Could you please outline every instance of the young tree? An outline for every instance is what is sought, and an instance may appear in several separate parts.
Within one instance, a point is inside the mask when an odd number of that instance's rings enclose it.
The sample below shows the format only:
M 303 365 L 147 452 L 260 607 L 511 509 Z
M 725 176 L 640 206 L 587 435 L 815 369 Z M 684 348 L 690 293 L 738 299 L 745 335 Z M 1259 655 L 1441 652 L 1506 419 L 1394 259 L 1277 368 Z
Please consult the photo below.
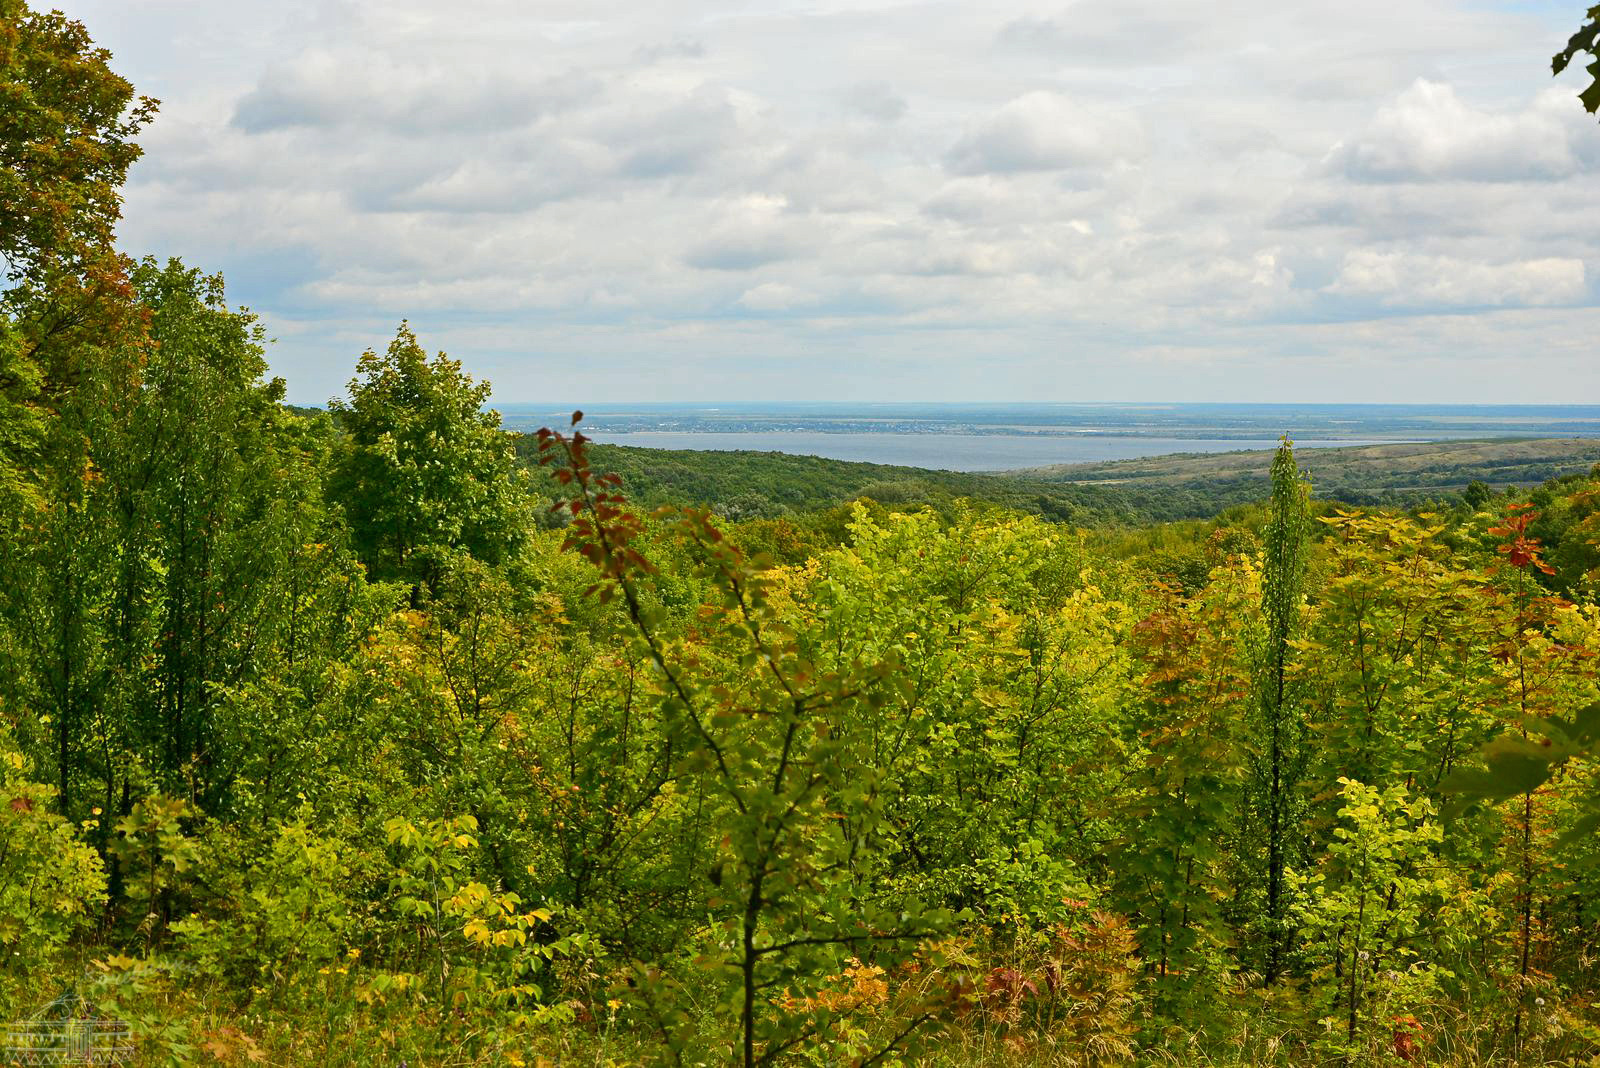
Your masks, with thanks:
M 727 1059 L 746 1068 L 780 1063 L 811 1043 L 826 1043 L 835 1023 L 852 1011 L 817 995 L 829 976 L 845 972 L 851 957 L 905 958 L 918 943 L 942 933 L 953 917 L 891 887 L 860 887 L 852 875 L 879 862 L 889 839 L 884 786 L 869 761 L 874 713 L 909 683 L 897 675 L 893 661 L 862 655 L 830 671 L 780 607 L 782 598 L 766 562 L 746 559 L 704 512 L 684 508 L 673 520 L 713 595 L 697 615 L 693 639 L 665 633 L 661 613 L 642 596 L 655 580 L 656 568 L 634 545 L 644 528 L 617 491 L 618 477 L 591 472 L 583 434 L 566 435 L 540 430 L 541 455 L 571 496 L 560 504 L 574 515 L 566 543 L 600 572 L 593 589 L 603 601 L 620 600 L 653 673 L 659 709 L 683 771 L 702 780 L 716 840 L 696 912 L 707 917 L 711 937 L 693 979 L 717 983 Z M 635 968 L 636 1005 L 651 1018 L 678 1064 L 690 1026 L 686 984 L 653 965 Z M 869 1056 L 857 1038 L 845 1039 L 859 1063 L 877 1063 L 933 1015 L 924 1010 Z
M 407 324 L 403 323 L 383 355 L 368 349 L 359 362 L 348 401 L 335 400 L 331 406 L 346 433 L 330 482 L 330 494 L 346 511 L 357 552 L 376 579 L 403 579 L 418 587 L 435 583 L 449 551 L 464 551 L 489 564 L 499 564 L 522 541 L 528 524 L 526 488 L 508 436 L 500 429 L 498 413 L 483 407 L 490 394 L 489 382 L 476 382 L 442 352 L 430 360 Z
M 1492 720 L 1491 627 L 1480 576 L 1450 551 L 1443 524 L 1343 511 L 1323 521 L 1329 531 L 1327 579 L 1319 590 L 1317 613 L 1299 649 L 1316 666 L 1303 685 L 1309 728 L 1317 740 L 1315 757 L 1307 763 L 1311 793 L 1331 803 L 1341 776 L 1372 786 L 1401 781 L 1430 796 L 1456 764 L 1485 740 Z M 1332 809 L 1324 806 L 1322 817 L 1331 819 Z
M 1145 707 L 1134 706 L 1129 717 L 1144 744 L 1143 759 L 1131 778 L 1136 791 L 1127 804 L 1126 837 L 1117 854 L 1119 904 L 1138 921 L 1145 956 L 1161 1005 L 1175 1007 L 1212 992 L 1205 984 L 1218 948 L 1228 941 L 1220 910 L 1230 859 L 1239 841 L 1239 788 L 1248 771 L 1243 758 L 1247 742 L 1237 710 L 1251 695 L 1252 676 L 1248 649 L 1237 638 L 1238 623 L 1253 616 L 1259 596 L 1259 572 L 1246 560 L 1216 570 L 1208 584 L 1189 599 L 1167 584 L 1156 588 L 1154 610 L 1135 626 L 1131 640 L 1147 670 L 1144 680 Z
M 1284 872 L 1294 860 L 1301 836 L 1299 786 L 1305 762 L 1304 726 L 1299 687 L 1293 676 L 1294 640 L 1299 636 L 1307 552 L 1309 486 L 1299 470 L 1288 438 L 1283 439 L 1271 467 L 1272 488 L 1268 524 L 1264 533 L 1264 568 L 1262 582 L 1262 625 L 1256 657 L 1253 701 L 1259 747 L 1252 762 L 1251 808 L 1262 853 L 1263 911 L 1255 925 L 1259 933 L 1264 981 L 1270 986 L 1281 976 L 1292 939 Z

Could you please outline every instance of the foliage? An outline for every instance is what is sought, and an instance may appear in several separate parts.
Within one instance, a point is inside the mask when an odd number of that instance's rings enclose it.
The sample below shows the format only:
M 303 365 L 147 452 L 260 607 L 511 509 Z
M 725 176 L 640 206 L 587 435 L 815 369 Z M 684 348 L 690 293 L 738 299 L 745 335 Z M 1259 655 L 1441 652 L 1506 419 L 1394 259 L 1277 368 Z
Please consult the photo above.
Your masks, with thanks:
M 25 759 L 0 729 L 0 792 L 5 798 L 0 810 L 0 950 L 11 956 L 27 956 L 31 961 L 50 960 L 52 951 L 92 918 L 92 911 L 104 901 L 105 883 L 100 857 L 61 816 L 49 810 L 54 797 L 50 788 L 27 780 Z
M 359 914 L 350 887 L 351 862 L 343 843 L 317 832 L 303 811 L 265 841 L 262 854 L 246 861 L 237 854 L 255 844 L 240 841 L 236 834 L 221 835 L 202 844 L 198 861 L 210 875 L 212 901 L 172 926 L 181 956 L 193 963 L 199 972 L 244 990 L 284 986 L 309 969 L 331 966 L 343 956 Z
M 1344 1017 L 1339 1052 L 1368 1059 L 1382 1054 L 1373 1046 L 1391 1037 L 1393 1019 L 1411 1017 L 1434 994 L 1430 965 L 1415 943 L 1425 926 L 1424 919 L 1452 890 L 1449 880 L 1426 870 L 1442 835 L 1426 798 L 1410 798 L 1399 784 L 1380 791 L 1349 778 L 1340 779 L 1339 819 L 1318 870 L 1288 873 L 1296 917 L 1305 938 L 1305 952 L 1314 973 L 1332 981 L 1324 988 L 1331 1007 Z
M 361 356 L 349 400 L 327 413 L 284 406 L 253 316 L 229 304 L 221 281 L 179 263 L 120 261 L 107 248 L 114 186 L 143 113 L 78 27 L 0 0 L 5 92 L 65 89 L 50 71 L 75 71 L 99 132 L 47 198 L 86 198 L 13 238 L 27 263 L 0 323 L 0 833 L 0 1003 L 17 1016 L 64 992 L 131 1023 L 149 1063 L 534 1064 L 1582 1064 L 1600 1058 L 1600 604 L 1600 472 L 1566 474 L 1524 496 L 1487 488 L 1414 515 L 1314 504 L 1289 442 L 1220 504 L 1203 478 L 1169 494 L 742 454 L 668 457 L 592 446 L 576 429 L 515 439 L 501 432 L 486 387 L 403 328 L 385 352 Z M 1 159 L 18 158 L 16 126 L 50 118 L 27 108 L 0 121 Z
M 121 206 L 120 184 L 141 151 L 132 139 L 155 114 L 155 100 L 134 96 L 133 86 L 108 68 L 108 51 L 94 47 L 84 26 L 56 12 L 31 12 L 22 0 L 0 1 L 0 250 L 12 280 L 34 277 L 48 265 L 72 265 L 108 249 Z
M 482 410 L 489 393 L 489 383 L 476 383 L 443 353 L 430 360 L 407 324 L 403 323 L 382 356 L 370 349 L 360 357 L 348 400 L 332 406 L 344 434 L 329 486 L 349 517 L 353 546 L 374 577 L 430 583 L 441 570 L 440 553 L 457 549 L 494 564 L 512 553 L 524 530 L 522 489 L 496 412 Z
M 656 567 L 632 545 L 643 530 L 641 519 L 626 510 L 614 476 L 592 474 L 584 437 L 543 431 L 540 443 L 560 482 L 573 490 L 569 506 L 574 517 L 566 543 L 595 565 L 601 579 L 592 588 L 603 601 L 619 597 L 656 672 L 663 717 L 685 768 L 707 779 L 722 835 L 707 857 L 711 873 L 702 906 L 712 925 L 702 967 L 721 980 L 721 1005 L 739 1024 L 730 1053 L 744 1065 L 773 1063 L 796 1045 L 827 1034 L 833 1012 L 806 990 L 849 949 L 887 951 L 938 934 L 949 918 L 907 896 L 877 892 L 859 876 L 883 847 L 885 783 L 862 756 L 889 694 L 892 664 L 856 657 L 837 665 L 818 664 L 782 612 L 774 582 L 760 562 L 748 562 L 702 511 L 685 510 L 672 518 L 716 597 L 698 613 L 704 644 L 692 651 L 668 643 L 657 630 L 661 619 L 640 598 Z M 645 965 L 635 973 L 637 996 L 676 1058 L 685 1050 L 684 980 Z M 775 989 L 785 993 L 775 1012 L 762 1004 Z
M 1309 486 L 1298 469 L 1289 440 L 1285 439 L 1274 460 L 1268 522 L 1263 537 L 1262 612 L 1253 660 L 1254 749 L 1249 816 L 1258 845 L 1246 864 L 1259 864 L 1261 873 L 1259 934 L 1263 975 L 1269 985 L 1280 977 L 1294 933 L 1288 914 L 1284 874 L 1296 863 L 1303 847 L 1301 782 L 1307 757 L 1302 692 L 1295 675 L 1294 640 L 1300 636 L 1308 542 Z
M 1586 69 L 1594 80 L 1578 96 L 1586 111 L 1592 114 L 1600 110 L 1600 54 L 1595 50 L 1600 37 L 1600 4 L 1588 9 L 1585 23 L 1570 39 L 1566 47 L 1552 57 L 1552 75 L 1561 75 L 1579 53 L 1587 53 L 1596 58 Z

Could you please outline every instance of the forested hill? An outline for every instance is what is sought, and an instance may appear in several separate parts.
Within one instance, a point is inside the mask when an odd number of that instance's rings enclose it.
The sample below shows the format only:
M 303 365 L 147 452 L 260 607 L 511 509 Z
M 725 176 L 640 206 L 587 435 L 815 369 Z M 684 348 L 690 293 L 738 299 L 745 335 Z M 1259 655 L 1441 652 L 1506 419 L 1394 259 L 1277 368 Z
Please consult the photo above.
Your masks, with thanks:
M 1140 508 L 1128 495 L 1109 487 L 1087 487 L 994 475 L 943 471 L 759 451 L 663 450 L 611 445 L 591 446 L 595 466 L 619 474 L 630 498 L 645 506 L 688 503 L 710 508 L 729 519 L 770 518 L 822 509 L 865 497 L 890 505 L 921 503 L 938 505 L 962 498 L 998 505 L 1062 521 L 1087 522 L 1133 516 Z M 536 463 L 537 444 L 531 434 L 516 438 L 517 453 L 531 464 Z
M 710 508 L 729 519 L 770 518 L 822 509 L 864 497 L 892 506 L 923 503 L 939 506 L 962 497 L 1059 521 L 1088 524 L 1106 521 L 1143 522 L 1209 518 L 1229 508 L 1262 499 L 1273 452 L 1257 450 L 1212 454 L 1184 454 L 983 474 L 953 472 L 755 451 L 663 450 L 597 444 L 591 448 L 597 467 L 619 473 L 630 497 L 647 506 L 690 503 Z M 1600 461 L 1600 439 L 1539 439 L 1533 440 L 1460 441 L 1323 449 L 1304 452 L 1316 497 L 1348 504 L 1412 507 L 1432 501 L 1453 502 L 1475 480 L 1495 490 L 1536 485 L 1554 477 L 1585 472 Z M 516 437 L 518 454 L 532 464 L 538 451 L 532 434 Z
M 1481 481 L 1494 489 L 1533 485 L 1561 476 L 1586 471 L 1600 461 L 1600 438 L 1461 440 L 1319 449 L 1301 454 L 1318 495 L 1360 503 L 1378 503 L 1384 496 L 1433 495 L 1461 492 L 1471 481 Z M 1239 492 L 1254 497 L 1268 476 L 1272 455 L 1268 450 L 1204 454 L 1181 454 L 1084 464 L 1066 464 L 1009 472 L 1015 477 L 1063 484 L 1198 490 L 1224 496 Z

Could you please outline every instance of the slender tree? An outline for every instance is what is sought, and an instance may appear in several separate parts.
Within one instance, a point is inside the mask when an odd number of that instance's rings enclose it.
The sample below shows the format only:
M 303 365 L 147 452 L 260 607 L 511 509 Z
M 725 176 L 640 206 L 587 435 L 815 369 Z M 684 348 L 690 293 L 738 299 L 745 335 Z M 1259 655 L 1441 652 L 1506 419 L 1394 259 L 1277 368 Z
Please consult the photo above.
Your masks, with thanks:
M 1306 755 L 1303 711 L 1292 670 L 1295 655 L 1292 643 L 1299 633 L 1307 555 L 1309 484 L 1298 469 L 1290 439 L 1284 437 L 1271 467 L 1272 488 L 1268 523 L 1264 532 L 1261 627 L 1255 665 L 1254 709 L 1259 746 L 1253 761 L 1252 798 L 1262 861 L 1263 908 L 1258 923 L 1264 981 L 1270 986 L 1282 975 L 1293 936 L 1285 890 L 1285 871 L 1297 854 L 1301 835 L 1299 787 Z

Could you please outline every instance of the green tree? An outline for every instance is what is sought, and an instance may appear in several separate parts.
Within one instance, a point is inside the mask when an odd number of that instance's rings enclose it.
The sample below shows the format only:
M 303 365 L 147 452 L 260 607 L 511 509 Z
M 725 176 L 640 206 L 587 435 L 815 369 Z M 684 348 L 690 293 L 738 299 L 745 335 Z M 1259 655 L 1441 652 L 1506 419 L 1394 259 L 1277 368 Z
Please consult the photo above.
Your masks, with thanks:
M 113 229 L 120 213 L 120 184 L 140 151 L 131 138 L 154 116 L 155 101 L 135 96 L 131 85 L 108 67 L 109 53 L 95 46 L 83 26 L 57 12 L 35 13 L 21 0 L 0 0 L 0 254 L 10 288 L 0 292 L 0 512 L 13 518 L 42 506 L 38 469 L 54 419 L 85 371 L 84 356 L 119 348 L 111 338 L 138 333 L 122 316 L 129 308 L 125 261 L 112 250 Z
M 1301 686 L 1318 749 L 1310 765 L 1316 795 L 1331 800 L 1339 777 L 1371 784 L 1406 782 L 1419 792 L 1436 797 L 1439 785 L 1461 759 L 1485 741 L 1492 722 L 1492 624 L 1481 576 L 1447 545 L 1443 524 L 1341 511 L 1323 521 L 1329 532 L 1329 575 L 1319 591 L 1317 611 L 1300 649 L 1315 669 L 1302 672 Z
M 27 713 L 25 731 L 58 775 L 58 804 L 72 812 L 92 796 L 107 811 L 124 812 L 152 777 L 204 808 L 213 808 L 236 781 L 245 748 L 272 741 L 229 726 L 227 709 L 245 708 L 229 695 L 279 672 L 299 671 L 353 638 L 347 611 L 358 598 L 332 596 L 335 589 L 351 592 L 353 564 L 322 547 L 341 540 L 321 506 L 320 445 L 281 407 L 282 382 L 268 379 L 258 328 L 250 315 L 227 307 L 220 280 L 179 264 L 147 261 L 133 269 L 131 281 L 148 333 L 107 345 L 81 337 L 83 375 L 64 397 L 33 471 L 43 498 L 41 511 L 11 527 L 16 550 L 0 594 L 6 693 Z M 306 597 L 327 594 L 317 625 L 305 619 Z
M 583 436 L 541 431 L 542 452 L 569 493 L 573 521 L 566 544 L 594 564 L 600 579 L 592 588 L 604 601 L 620 600 L 653 673 L 661 714 L 684 771 L 700 778 L 708 811 L 709 871 L 691 908 L 709 921 L 709 938 L 692 973 L 672 975 L 653 965 L 635 970 L 636 1004 L 650 1017 L 680 1064 L 688 1035 L 693 986 L 711 980 L 726 1020 L 717 1042 L 729 1060 L 749 1068 L 781 1062 L 799 1049 L 826 1043 L 840 1017 L 852 1011 L 818 996 L 824 983 L 846 971 L 852 956 L 908 957 L 918 943 L 942 932 L 951 917 L 889 887 L 860 885 L 856 874 L 875 869 L 889 840 L 885 785 L 869 762 L 877 712 L 903 684 L 891 662 L 870 650 L 831 671 L 783 609 L 781 583 L 764 561 L 747 560 L 713 523 L 709 512 L 684 509 L 673 520 L 713 596 L 697 615 L 693 641 L 665 629 L 663 613 L 644 598 L 658 570 L 636 546 L 644 523 L 625 508 L 615 477 L 591 472 Z M 879 1061 L 933 1014 L 924 1011 L 863 1063 Z M 870 1049 L 849 1036 L 832 1054 L 866 1056 Z
M 1289 882 L 1295 892 L 1297 921 L 1307 934 L 1307 956 L 1332 981 L 1329 985 L 1344 1015 L 1345 1055 L 1360 1054 L 1364 1060 L 1381 1051 L 1363 1047 L 1364 1032 L 1374 1028 L 1382 1035 L 1394 1034 L 1393 1024 L 1370 1008 L 1380 994 L 1388 994 L 1389 1010 L 1418 1007 L 1403 1001 L 1407 987 L 1429 987 L 1428 962 L 1419 960 L 1415 942 L 1450 885 L 1439 872 L 1434 850 L 1443 839 L 1429 802 L 1396 785 L 1381 790 L 1347 778 L 1339 779 L 1339 821 L 1321 865 L 1310 873 L 1290 869 Z
M 1300 689 L 1294 677 L 1294 641 L 1300 634 L 1308 544 L 1309 485 L 1299 471 L 1290 442 L 1286 437 L 1277 451 L 1271 468 L 1272 486 L 1268 523 L 1263 537 L 1262 620 L 1256 653 L 1253 704 L 1258 747 L 1252 758 L 1251 813 L 1262 855 L 1262 912 L 1257 923 L 1265 983 L 1271 985 L 1281 976 L 1292 939 L 1284 872 L 1296 861 L 1302 835 L 1300 785 L 1306 759 L 1305 732 Z
M 74 798 L 72 749 L 80 744 L 95 709 L 102 706 L 112 678 L 107 642 L 111 583 L 106 577 L 118 558 L 111 492 L 104 467 L 118 451 L 139 396 L 141 368 L 151 350 L 147 326 L 133 310 L 133 299 L 97 300 L 66 278 L 53 293 L 11 291 L 12 319 L 0 325 L 0 348 L 10 344 L 24 378 L 13 378 L 10 410 L 0 414 L 10 455 L 0 462 L 0 492 L 7 498 L 0 510 L 0 550 L 4 550 L 6 581 L 0 583 L 0 613 L 7 640 L 0 642 L 0 684 L 13 706 L 29 714 L 18 726 L 19 740 L 32 745 L 44 731 L 55 734 L 50 757 L 33 748 L 39 767 L 57 772 L 56 804 L 68 811 Z
M 893 657 L 905 682 L 865 723 L 863 758 L 881 783 L 895 841 L 889 868 L 859 877 L 907 886 L 952 908 L 971 908 L 991 923 L 1015 930 L 1070 915 L 1062 900 L 1086 897 L 1086 877 L 1114 833 L 1100 813 L 1117 787 L 1119 759 L 1111 744 L 1130 677 L 1122 607 L 1083 581 L 1079 539 L 1032 518 L 981 522 L 962 507 L 949 525 L 931 511 L 873 517 L 858 503 L 848 547 L 823 555 L 803 596 L 811 622 L 806 629 L 824 663 L 840 671 L 866 652 Z
M 490 383 L 476 382 L 442 352 L 430 360 L 407 324 L 403 323 L 383 355 L 369 350 L 360 358 L 348 401 L 336 400 L 331 406 L 346 434 L 330 483 L 330 495 L 346 510 L 358 554 L 376 579 L 402 579 L 418 586 L 435 584 L 451 551 L 464 551 L 489 564 L 500 564 L 524 538 L 529 520 L 525 480 L 497 412 L 483 408 L 490 395 Z

